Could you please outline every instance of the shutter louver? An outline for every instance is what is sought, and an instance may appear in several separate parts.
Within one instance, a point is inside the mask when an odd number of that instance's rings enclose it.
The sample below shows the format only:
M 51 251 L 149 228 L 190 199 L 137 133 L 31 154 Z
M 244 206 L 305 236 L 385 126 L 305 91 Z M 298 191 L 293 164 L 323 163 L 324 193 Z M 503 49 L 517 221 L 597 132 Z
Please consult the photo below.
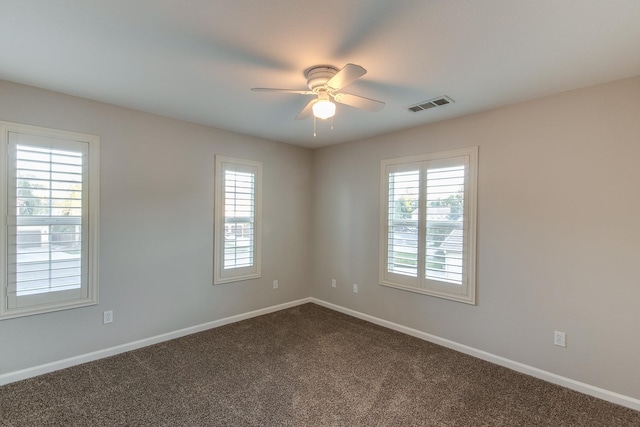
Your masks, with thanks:
M 255 207 L 254 203 L 255 185 L 255 173 L 226 170 L 224 175 L 225 195 L 224 203 L 225 215 L 224 225 L 225 229 L 224 258 L 224 269 L 248 267 L 253 265 L 254 255 L 254 233 Z
M 65 151 L 21 145 L 12 145 L 12 153 L 15 158 L 12 163 L 12 186 L 11 193 L 16 192 L 9 200 L 9 213 L 8 217 L 9 235 L 8 272 L 9 298 L 44 293 L 78 289 L 82 288 L 82 212 L 83 159 L 81 152 Z
M 388 254 L 387 258 L 388 264 L 388 271 L 395 273 L 412 277 L 418 277 L 418 227 L 420 174 L 418 170 L 413 171 L 393 172 L 389 174 L 388 209 Z
M 446 168 L 428 169 L 427 173 L 426 196 L 426 245 L 425 278 L 440 280 L 462 285 L 465 280 L 463 266 L 464 240 L 464 192 L 465 170 L 464 165 Z

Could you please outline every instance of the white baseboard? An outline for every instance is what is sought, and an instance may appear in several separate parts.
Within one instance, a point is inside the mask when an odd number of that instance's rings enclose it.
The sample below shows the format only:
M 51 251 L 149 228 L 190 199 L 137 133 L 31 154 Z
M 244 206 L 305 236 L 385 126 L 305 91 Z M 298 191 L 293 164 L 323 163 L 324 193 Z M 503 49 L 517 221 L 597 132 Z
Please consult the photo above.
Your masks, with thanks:
M 0 386 L 14 382 L 88 362 L 93 361 L 122 353 L 184 336 L 263 315 L 311 302 L 311 297 L 298 300 L 249 312 L 213 321 L 144 339 L 65 359 L 21 370 L 0 375 Z
M 89 362 L 199 332 L 300 305 L 310 302 L 387 328 L 467 354 L 478 358 L 564 387 L 632 409 L 640 411 L 640 400 L 574 380 L 490 353 L 408 327 L 314 298 L 310 297 L 213 321 L 125 344 L 21 370 L 0 375 L 0 386 L 84 363 Z
M 576 391 L 635 410 L 640 412 L 640 400 L 581 382 L 546 371 L 490 353 L 446 339 L 411 328 L 350 309 L 321 300 L 312 297 L 310 302 L 399 332 L 455 350 L 472 356 L 546 381 Z

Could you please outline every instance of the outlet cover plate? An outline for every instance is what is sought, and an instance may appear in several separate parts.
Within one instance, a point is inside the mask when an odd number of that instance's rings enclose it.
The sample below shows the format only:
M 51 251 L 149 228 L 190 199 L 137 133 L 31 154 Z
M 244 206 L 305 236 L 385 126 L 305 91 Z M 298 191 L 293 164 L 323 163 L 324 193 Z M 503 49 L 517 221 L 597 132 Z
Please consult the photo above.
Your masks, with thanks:
M 111 310 L 103 312 L 103 324 L 105 324 L 112 323 L 113 321 L 113 312 L 114 311 Z

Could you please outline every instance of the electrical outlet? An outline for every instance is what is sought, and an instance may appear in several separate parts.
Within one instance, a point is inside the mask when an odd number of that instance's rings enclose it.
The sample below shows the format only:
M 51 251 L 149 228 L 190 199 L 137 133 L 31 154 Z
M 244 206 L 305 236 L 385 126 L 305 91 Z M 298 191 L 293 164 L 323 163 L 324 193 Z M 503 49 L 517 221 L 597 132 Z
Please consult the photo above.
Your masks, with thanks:
M 103 312 L 103 324 L 105 324 L 112 323 L 113 321 L 113 312 L 114 311 L 111 310 Z
M 357 284 L 353 284 L 353 291 L 354 293 L 358 293 L 358 286 Z
M 334 288 L 336 288 L 337 282 L 336 284 L 336 279 L 332 279 L 331 283 L 331 287 Z
M 273 289 L 278 289 L 279 285 L 279 284 L 278 280 L 274 280 L 273 283 Z
M 565 347 L 566 347 L 566 336 L 565 332 L 558 331 L 554 331 L 554 344 L 558 346 Z

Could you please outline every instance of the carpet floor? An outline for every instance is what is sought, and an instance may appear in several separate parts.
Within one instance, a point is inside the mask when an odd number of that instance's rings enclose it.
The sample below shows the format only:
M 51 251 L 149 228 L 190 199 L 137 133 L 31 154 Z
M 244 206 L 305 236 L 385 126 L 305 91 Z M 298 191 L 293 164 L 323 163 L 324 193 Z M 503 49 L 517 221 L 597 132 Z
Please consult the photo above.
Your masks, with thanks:
M 640 426 L 639 412 L 572 391 L 457 352 L 312 304 L 299 306 L 0 387 L 0 426 L 384 426 Z

